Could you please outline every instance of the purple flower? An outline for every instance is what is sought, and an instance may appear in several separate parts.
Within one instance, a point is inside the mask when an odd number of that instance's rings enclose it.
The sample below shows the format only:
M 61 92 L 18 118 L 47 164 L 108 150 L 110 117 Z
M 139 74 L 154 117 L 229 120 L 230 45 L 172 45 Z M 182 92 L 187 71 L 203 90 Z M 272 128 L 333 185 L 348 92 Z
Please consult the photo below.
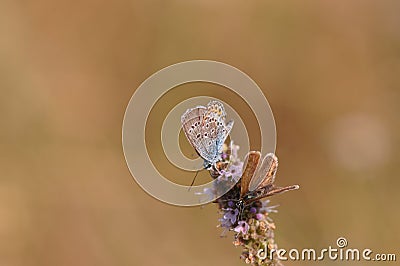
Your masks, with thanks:
M 236 222 L 237 216 L 239 212 L 238 209 L 234 209 L 228 208 L 223 217 L 225 219 L 226 219 L 230 220 L 233 225 Z
M 261 207 L 260 211 L 264 211 L 268 213 L 277 213 L 276 207 L 278 207 L 278 205 L 272 206 L 268 206 L 268 205 L 270 202 L 270 200 L 264 200 L 266 201 L 262 201 L 262 209 Z
M 239 163 L 235 164 L 231 164 L 227 170 L 226 175 L 226 176 L 231 177 L 235 180 L 239 180 L 242 174 L 243 163 Z
M 257 221 L 258 220 L 262 220 L 264 217 L 264 215 L 260 213 L 257 213 L 256 216 Z
M 254 207 L 251 207 L 250 209 L 250 213 L 255 214 L 257 211 L 258 210 Z
M 247 233 L 249 229 L 249 224 L 248 226 L 247 222 L 243 221 L 239 221 L 237 227 L 235 227 L 234 231 L 238 233 L 241 232 L 243 234 L 247 234 Z
M 231 228 L 232 224 L 230 221 L 231 220 L 229 220 L 222 218 L 218 220 L 221 222 L 221 227 L 230 228 Z
M 220 220 L 221 224 L 222 227 L 226 227 L 229 228 L 236 222 L 237 218 L 237 217 L 239 213 L 238 209 L 227 208 L 226 210 L 225 208 L 225 212 L 223 216 Z

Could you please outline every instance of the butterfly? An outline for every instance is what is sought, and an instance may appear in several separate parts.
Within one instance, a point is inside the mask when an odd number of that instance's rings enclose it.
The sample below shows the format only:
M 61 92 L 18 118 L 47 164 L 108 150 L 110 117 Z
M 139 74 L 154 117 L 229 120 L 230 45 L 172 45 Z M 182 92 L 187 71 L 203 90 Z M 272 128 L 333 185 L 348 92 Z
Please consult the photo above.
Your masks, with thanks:
M 293 190 L 299 189 L 299 185 L 294 185 L 283 187 L 278 187 L 274 185 L 276 175 L 278 166 L 278 159 L 274 153 L 268 153 L 264 158 L 260 164 L 261 153 L 257 151 L 250 151 L 246 157 L 243 169 L 240 186 L 241 184 L 240 198 L 236 204 L 240 212 L 247 206 L 254 202 L 262 199 L 271 196 Z
M 194 148 L 198 154 L 204 161 L 203 167 L 215 174 L 218 173 L 225 164 L 221 163 L 222 148 L 224 143 L 231 131 L 234 123 L 233 119 L 226 124 L 225 122 L 226 116 L 225 108 L 221 102 L 213 100 L 208 103 L 207 106 L 199 106 L 189 109 L 182 115 L 181 122 L 183 130 L 189 142 Z

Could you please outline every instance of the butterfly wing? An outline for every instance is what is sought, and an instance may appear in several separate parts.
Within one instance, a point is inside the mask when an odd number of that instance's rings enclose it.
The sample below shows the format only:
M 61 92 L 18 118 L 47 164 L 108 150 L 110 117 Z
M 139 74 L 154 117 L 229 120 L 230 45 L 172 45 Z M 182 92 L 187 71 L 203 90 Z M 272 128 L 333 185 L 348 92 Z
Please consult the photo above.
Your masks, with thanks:
M 233 127 L 235 121 L 231 120 L 226 124 L 226 126 L 224 122 L 222 129 L 218 132 L 221 132 L 219 133 L 221 141 L 220 145 L 222 149 L 222 146 L 229 135 Z
M 207 111 L 207 108 L 203 106 L 198 106 L 188 110 L 182 115 L 181 120 L 182 127 L 185 134 L 189 142 L 194 148 L 199 155 L 204 158 L 201 152 L 201 143 L 202 135 L 201 124 L 203 120 L 204 115 Z
M 228 124 L 225 123 L 226 115 L 225 109 L 222 103 L 218 101 L 211 101 L 208 105 L 208 113 L 210 114 L 210 118 L 212 119 L 215 124 L 216 130 L 216 142 L 217 150 L 218 154 L 222 152 L 222 148 L 224 143 L 229 135 L 233 127 L 234 121 L 232 120 L 228 122 Z
M 241 182 L 241 195 L 240 193 L 241 198 L 249 192 L 249 185 L 254 175 L 255 171 L 256 171 L 261 157 L 261 153 L 257 151 L 250 151 L 246 156 L 242 173 Z
M 214 101 L 210 101 L 207 106 L 207 112 L 208 116 L 212 116 L 222 118 L 220 119 L 225 120 L 226 116 L 225 108 L 221 102 L 213 100 Z
M 203 138 L 202 142 L 202 146 L 204 150 L 205 155 L 203 158 L 212 164 L 214 164 L 220 159 L 219 156 L 222 151 L 223 145 L 233 126 L 233 120 L 227 126 L 225 123 L 226 113 L 223 104 L 217 101 L 211 101 L 207 106 L 207 111 L 204 116 L 201 125 L 201 130 Z
M 274 183 L 277 170 L 278 166 L 278 158 L 272 153 L 268 153 L 264 158 L 260 166 L 258 167 L 256 172 L 250 182 L 249 189 L 251 191 L 257 190 L 257 189 L 270 186 Z
M 217 110 L 210 106 L 212 102 L 207 105 L 207 110 L 204 115 L 200 125 L 200 130 L 202 138 L 201 139 L 200 148 L 199 146 L 201 157 L 202 155 L 203 159 L 212 164 L 216 162 L 219 153 L 218 138 L 218 132 L 220 131 L 219 127 L 218 122 L 221 118 Z

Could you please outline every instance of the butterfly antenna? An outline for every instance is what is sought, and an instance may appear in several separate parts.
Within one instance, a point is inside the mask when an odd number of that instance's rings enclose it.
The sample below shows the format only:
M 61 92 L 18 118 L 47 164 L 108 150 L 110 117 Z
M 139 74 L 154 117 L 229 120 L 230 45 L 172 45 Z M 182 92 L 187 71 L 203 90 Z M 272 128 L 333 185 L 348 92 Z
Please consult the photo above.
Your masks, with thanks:
M 190 191 L 191 187 L 192 187 L 199 172 L 200 171 L 197 171 L 195 176 L 192 182 L 189 187 L 188 191 Z

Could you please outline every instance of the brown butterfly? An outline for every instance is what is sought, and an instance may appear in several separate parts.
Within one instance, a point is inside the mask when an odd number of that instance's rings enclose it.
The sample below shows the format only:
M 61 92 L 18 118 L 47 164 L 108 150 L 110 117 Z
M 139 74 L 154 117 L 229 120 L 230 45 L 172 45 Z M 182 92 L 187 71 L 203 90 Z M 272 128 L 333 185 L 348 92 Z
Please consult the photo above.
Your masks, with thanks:
M 299 189 L 299 185 L 294 185 L 283 187 L 278 187 L 274 185 L 278 164 L 278 160 L 274 153 L 268 153 L 263 159 L 260 165 L 261 153 L 257 151 L 250 151 L 246 157 L 241 179 L 241 189 L 240 198 L 237 202 L 237 206 L 240 212 L 245 207 L 254 202 L 262 199 L 271 196 L 293 190 Z

